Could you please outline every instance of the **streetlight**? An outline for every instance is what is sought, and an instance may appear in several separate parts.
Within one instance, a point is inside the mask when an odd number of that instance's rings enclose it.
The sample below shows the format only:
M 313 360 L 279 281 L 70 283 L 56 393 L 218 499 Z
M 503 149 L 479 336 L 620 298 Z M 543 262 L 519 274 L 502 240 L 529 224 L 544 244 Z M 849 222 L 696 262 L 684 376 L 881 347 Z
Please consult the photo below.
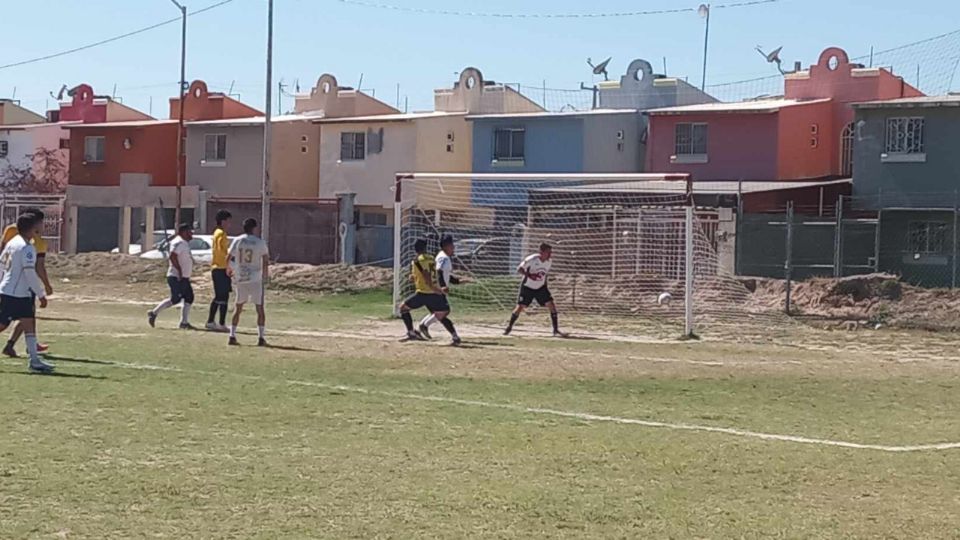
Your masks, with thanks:
M 182 22 L 181 45 L 180 88 L 178 93 L 179 109 L 179 113 L 177 139 L 177 166 L 176 199 L 175 219 L 174 220 L 175 228 L 179 227 L 181 220 L 182 198 L 182 190 L 184 171 L 184 101 L 186 88 L 185 73 L 186 47 L 187 15 L 187 8 L 176 0 L 169 0 L 181 11 Z
M 261 203 L 262 207 L 261 220 L 261 237 L 265 242 L 269 239 L 271 186 L 270 177 L 272 130 L 271 125 L 272 116 L 271 112 L 272 102 L 272 62 L 273 30 L 273 0 L 268 0 L 267 39 L 266 82 L 264 124 L 263 138 L 264 142 L 263 153 Z
M 706 74 L 707 66 L 707 59 L 709 38 L 710 18 L 710 4 L 701 4 L 698 9 L 698 13 L 700 17 L 705 19 L 705 33 L 704 42 L 703 65 L 701 90 L 705 91 Z

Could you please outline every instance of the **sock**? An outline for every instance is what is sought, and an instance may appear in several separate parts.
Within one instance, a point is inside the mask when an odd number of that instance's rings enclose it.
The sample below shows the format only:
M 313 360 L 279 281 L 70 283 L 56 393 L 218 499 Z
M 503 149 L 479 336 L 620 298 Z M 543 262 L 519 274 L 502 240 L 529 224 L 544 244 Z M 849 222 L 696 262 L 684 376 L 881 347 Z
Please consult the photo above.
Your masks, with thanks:
M 159 304 L 154 308 L 153 313 L 156 315 L 162 311 L 172 306 L 173 305 L 170 299 L 166 299 Z
M 507 329 L 512 329 L 516 321 L 518 320 L 519 316 L 517 313 L 511 313 L 511 315 L 509 323 Z
M 189 314 L 192 304 L 184 303 L 182 304 L 181 319 L 180 324 L 184 325 L 189 323 Z
M 413 332 L 413 324 L 412 317 L 409 311 L 401 311 L 401 317 L 408 332 Z
M 456 330 L 452 322 L 449 318 L 445 318 L 439 321 L 453 338 L 457 338 L 458 336 Z
M 237 326 L 235 325 L 231 325 L 230 328 L 230 337 L 235 338 L 236 336 L 237 330 Z
M 428 327 L 437 321 L 436 316 L 432 313 L 428 313 L 420 322 L 421 325 L 424 326 Z
M 554 333 L 559 333 L 558 322 L 558 314 L 555 312 L 551 312 L 551 320 L 553 328 Z
M 261 340 L 265 338 L 265 326 L 258 326 L 258 336 Z
M 227 302 L 225 301 L 219 305 L 219 324 L 224 327 L 227 313 Z
M 209 314 L 207 323 L 210 324 L 214 323 L 214 320 L 218 310 L 219 306 L 216 300 L 212 302 L 211 301 Z
M 25 334 L 25 339 L 27 351 L 31 362 L 39 360 L 38 352 L 37 347 L 37 339 L 35 334 Z

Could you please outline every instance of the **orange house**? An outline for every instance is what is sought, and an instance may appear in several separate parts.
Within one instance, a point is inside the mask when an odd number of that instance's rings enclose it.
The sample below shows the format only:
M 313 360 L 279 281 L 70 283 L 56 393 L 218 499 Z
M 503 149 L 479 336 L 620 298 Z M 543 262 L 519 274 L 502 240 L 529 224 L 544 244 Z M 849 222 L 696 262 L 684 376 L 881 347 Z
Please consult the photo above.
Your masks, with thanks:
M 157 120 L 145 115 L 143 119 L 124 121 L 110 121 L 70 125 L 70 156 L 65 247 L 68 252 L 105 251 L 116 247 L 126 253 L 131 242 L 143 244 L 141 237 L 145 238 L 150 250 L 154 230 L 172 228 L 176 202 L 177 168 L 184 165 L 177 157 L 177 132 L 181 106 L 179 97 L 170 99 L 170 120 Z M 210 92 L 203 81 L 193 81 L 184 97 L 183 111 L 184 121 L 228 119 L 263 114 L 222 93 Z M 181 201 L 184 221 L 205 221 L 205 197 L 196 186 L 186 186 L 185 173 L 182 177 Z

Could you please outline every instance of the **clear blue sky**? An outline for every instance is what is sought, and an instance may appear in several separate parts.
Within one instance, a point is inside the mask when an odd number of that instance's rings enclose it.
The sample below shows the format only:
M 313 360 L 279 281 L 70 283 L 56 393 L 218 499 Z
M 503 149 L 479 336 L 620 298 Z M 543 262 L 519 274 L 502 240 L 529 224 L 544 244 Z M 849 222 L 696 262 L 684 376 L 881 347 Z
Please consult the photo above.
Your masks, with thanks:
M 595 19 L 494 19 L 399 13 L 344 4 L 336 0 L 276 0 L 274 77 L 292 84 L 297 78 L 305 91 L 326 71 L 335 74 L 342 84 L 355 86 L 363 72 L 363 86 L 389 102 L 395 102 L 397 82 L 413 110 L 432 107 L 432 89 L 451 85 L 455 73 L 469 64 L 480 68 L 487 79 L 569 89 L 592 79 L 584 58 L 602 59 L 612 55 L 611 76 L 620 75 L 632 58 L 645 57 L 658 67 L 666 55 L 670 73 L 699 84 L 702 54 L 703 22 L 695 13 Z M 825 46 L 838 45 L 855 55 L 900 45 L 960 28 L 960 2 L 953 0 L 783 0 L 773 4 L 713 11 L 708 84 L 775 74 L 753 48 L 784 46 L 784 61 L 811 63 Z M 15 95 L 29 108 L 40 111 L 53 102 L 47 95 L 63 84 L 91 83 L 97 93 L 116 93 L 128 104 L 146 111 L 153 97 L 153 115 L 165 118 L 168 97 L 174 95 L 179 74 L 179 24 L 172 24 L 128 39 L 56 59 L 0 71 L 0 98 Z M 4 36 L 0 65 L 79 46 L 177 16 L 178 12 L 167 0 L 2 0 L 4 15 L 0 21 L 0 35 Z M 189 20 L 187 79 L 205 79 L 214 90 L 226 90 L 232 83 L 244 102 L 263 108 L 266 0 L 238 0 Z M 382 0 L 408 6 L 493 12 L 610 12 L 697 6 L 698 0 L 598 0 L 591 2 L 568 0 Z M 217 0 L 186 0 L 191 10 L 208 6 Z

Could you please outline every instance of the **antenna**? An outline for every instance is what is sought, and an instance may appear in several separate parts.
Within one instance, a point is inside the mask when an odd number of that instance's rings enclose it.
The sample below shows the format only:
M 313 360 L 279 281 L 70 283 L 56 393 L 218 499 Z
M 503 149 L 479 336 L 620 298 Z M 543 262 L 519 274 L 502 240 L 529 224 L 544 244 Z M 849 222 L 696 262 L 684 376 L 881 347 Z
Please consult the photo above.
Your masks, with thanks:
M 55 94 L 52 92 L 49 93 L 51 97 L 55 98 L 58 102 L 62 101 L 64 93 L 65 93 L 67 89 L 67 85 L 63 84 L 57 93 Z
M 357 88 L 357 91 L 362 91 L 362 85 L 364 74 L 362 73 L 361 72 L 359 82 L 356 88 Z
M 608 74 L 607 67 L 612 58 L 610 57 L 596 65 L 593 64 L 591 58 L 586 59 L 588 64 L 593 70 L 593 75 L 603 75 L 605 82 L 609 80 Z
M 764 53 L 761 46 L 757 45 L 756 49 L 760 55 L 764 57 L 767 62 L 776 64 L 778 70 L 782 75 L 786 75 L 788 73 L 782 69 L 782 59 L 779 57 L 783 47 L 781 46 L 775 49 L 769 53 Z
M 115 99 L 116 98 L 117 88 L 117 84 L 115 83 L 113 87 L 113 91 L 111 97 Z

